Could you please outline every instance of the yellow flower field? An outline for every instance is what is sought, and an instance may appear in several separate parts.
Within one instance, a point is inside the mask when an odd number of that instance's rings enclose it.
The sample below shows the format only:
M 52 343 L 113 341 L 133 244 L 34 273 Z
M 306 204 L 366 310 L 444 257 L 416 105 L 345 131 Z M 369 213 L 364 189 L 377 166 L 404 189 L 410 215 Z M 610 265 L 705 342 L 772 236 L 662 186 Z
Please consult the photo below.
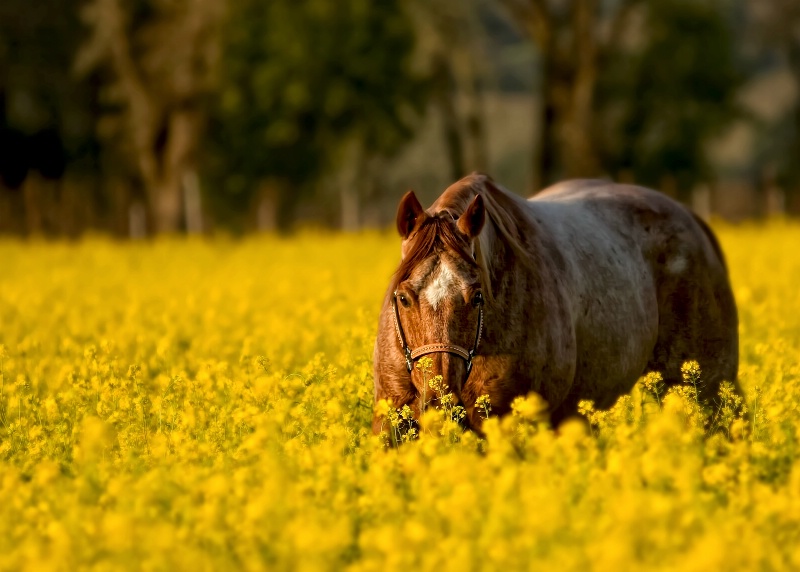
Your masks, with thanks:
M 730 415 L 712 430 L 693 404 L 690 391 L 652 398 L 653 375 L 608 413 L 581 408 L 591 423 L 569 422 L 555 433 L 541 423 L 536 396 L 517 403 L 514 416 L 487 422 L 484 442 L 432 421 L 422 427 L 420 439 L 391 450 L 369 432 L 372 413 L 372 349 L 380 301 L 399 254 L 399 240 L 392 234 L 340 235 L 305 233 L 293 238 L 177 239 L 133 244 L 92 237 L 76 243 L 0 240 L 0 570 L 283 570 L 287 569 L 606 570 L 775 570 L 800 568 L 800 223 L 776 222 L 719 228 L 740 309 L 741 355 L 740 379 L 749 399 L 745 416 Z

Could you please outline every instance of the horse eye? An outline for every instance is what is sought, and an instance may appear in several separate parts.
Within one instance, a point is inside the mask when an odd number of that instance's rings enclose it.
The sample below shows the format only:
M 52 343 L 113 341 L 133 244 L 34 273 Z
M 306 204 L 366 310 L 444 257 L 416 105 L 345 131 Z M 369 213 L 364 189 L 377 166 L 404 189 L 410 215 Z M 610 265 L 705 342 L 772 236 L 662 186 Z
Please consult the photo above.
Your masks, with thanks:
M 477 307 L 483 305 L 484 301 L 483 297 L 482 292 L 479 291 L 474 294 L 472 301 L 472 306 Z
M 410 304 L 408 300 L 405 295 L 401 294 L 398 297 L 400 302 L 404 307 L 408 308 Z

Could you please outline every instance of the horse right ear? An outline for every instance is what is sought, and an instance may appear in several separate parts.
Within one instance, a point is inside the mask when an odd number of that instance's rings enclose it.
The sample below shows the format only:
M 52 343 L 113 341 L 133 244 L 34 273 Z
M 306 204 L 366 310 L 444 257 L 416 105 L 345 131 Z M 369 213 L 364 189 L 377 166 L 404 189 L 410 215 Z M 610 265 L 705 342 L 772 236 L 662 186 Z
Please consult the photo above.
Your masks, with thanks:
M 485 208 L 483 198 L 480 194 L 477 194 L 461 216 L 457 222 L 457 226 L 460 231 L 471 239 L 476 237 L 480 234 L 485 222 Z
M 408 237 L 416 226 L 419 219 L 424 214 L 424 210 L 413 191 L 408 191 L 401 200 L 397 212 L 396 223 L 399 234 L 404 238 Z

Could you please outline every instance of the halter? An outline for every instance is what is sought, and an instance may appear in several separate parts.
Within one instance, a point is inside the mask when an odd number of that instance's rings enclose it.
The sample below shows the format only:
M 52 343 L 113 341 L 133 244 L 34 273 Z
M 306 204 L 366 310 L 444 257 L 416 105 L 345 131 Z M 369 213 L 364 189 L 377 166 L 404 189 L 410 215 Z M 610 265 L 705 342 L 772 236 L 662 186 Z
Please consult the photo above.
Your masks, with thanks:
M 477 329 L 474 344 L 471 350 L 467 350 L 460 346 L 454 344 L 440 343 L 435 343 L 422 346 L 415 349 L 411 350 L 406 341 L 401 324 L 396 300 L 398 292 L 394 291 L 392 298 L 392 302 L 394 322 L 397 335 L 404 354 L 408 371 L 411 372 L 413 368 L 413 362 L 424 355 L 435 353 L 448 353 L 459 356 L 466 361 L 467 375 L 471 372 L 472 366 L 472 360 L 476 352 L 481 339 L 483 323 L 483 303 L 480 304 Z

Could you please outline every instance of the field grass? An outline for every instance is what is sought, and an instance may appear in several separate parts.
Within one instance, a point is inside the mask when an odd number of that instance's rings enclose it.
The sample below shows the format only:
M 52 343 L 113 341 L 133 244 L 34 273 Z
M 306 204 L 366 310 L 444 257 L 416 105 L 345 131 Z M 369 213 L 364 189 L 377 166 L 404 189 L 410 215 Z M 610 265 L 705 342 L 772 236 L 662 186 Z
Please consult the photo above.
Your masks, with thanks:
M 126 244 L 93 237 L 73 244 L 0 240 L 0 570 L 216 570 L 348 569 L 771 570 L 800 567 L 800 223 L 776 222 L 719 229 L 741 313 L 741 380 L 749 402 L 745 415 L 712 424 L 694 407 L 690 391 L 659 398 L 663 407 L 638 389 L 606 414 L 585 410 L 592 424 L 569 423 L 556 433 L 537 421 L 535 398 L 519 403 L 512 417 L 488 420 L 486 441 L 432 423 L 422 429 L 420 439 L 389 451 L 369 430 L 372 411 L 371 355 L 380 300 L 399 253 L 398 238 L 389 234 L 334 235 L 306 233 L 290 239 L 178 240 Z

